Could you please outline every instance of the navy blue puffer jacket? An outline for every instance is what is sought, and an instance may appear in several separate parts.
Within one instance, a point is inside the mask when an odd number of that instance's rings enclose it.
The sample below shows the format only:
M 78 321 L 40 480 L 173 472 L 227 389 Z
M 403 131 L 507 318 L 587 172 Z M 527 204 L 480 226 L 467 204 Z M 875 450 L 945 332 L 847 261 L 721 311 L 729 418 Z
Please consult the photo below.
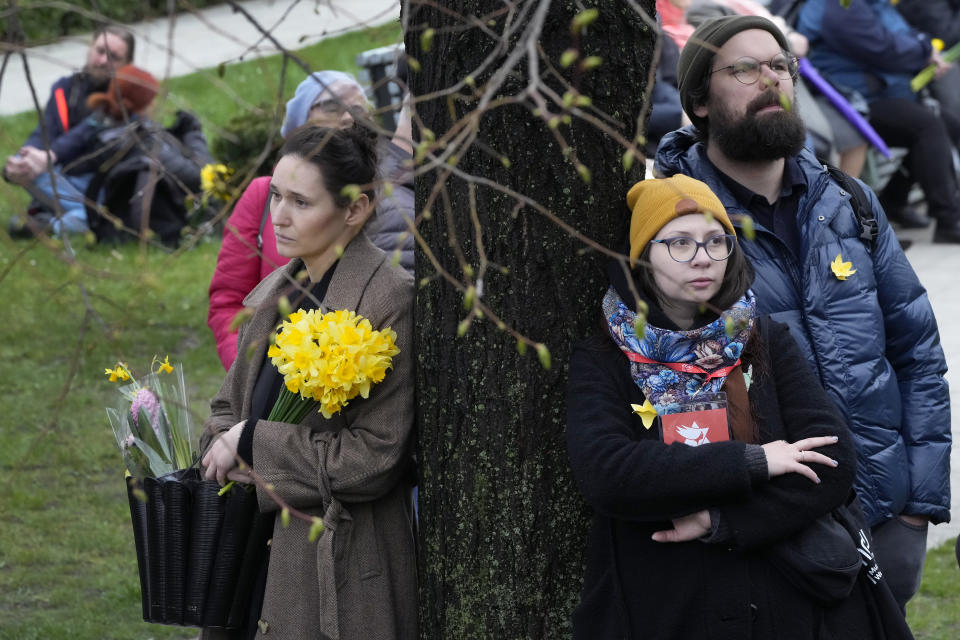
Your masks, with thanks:
M 799 202 L 798 220 L 802 260 L 797 260 L 782 241 L 758 224 L 754 241 L 742 240 L 742 247 L 756 270 L 755 291 L 760 312 L 788 325 L 812 367 L 847 420 L 857 445 L 858 469 L 856 484 L 869 523 L 874 526 L 898 514 L 927 515 L 934 524 L 949 520 L 950 490 L 949 458 L 951 442 L 949 392 L 944 376 L 946 364 L 934 315 L 925 291 L 904 255 L 875 195 L 866 187 L 879 227 L 879 235 L 872 250 L 859 237 L 860 230 L 849 197 L 806 149 L 797 159 L 809 186 Z M 706 182 L 731 214 L 750 214 L 723 184 L 702 143 L 697 143 L 692 126 L 667 135 L 660 144 L 656 158 L 657 171 L 667 176 L 681 172 Z M 857 272 L 843 282 L 834 276 L 829 265 L 839 253 Z

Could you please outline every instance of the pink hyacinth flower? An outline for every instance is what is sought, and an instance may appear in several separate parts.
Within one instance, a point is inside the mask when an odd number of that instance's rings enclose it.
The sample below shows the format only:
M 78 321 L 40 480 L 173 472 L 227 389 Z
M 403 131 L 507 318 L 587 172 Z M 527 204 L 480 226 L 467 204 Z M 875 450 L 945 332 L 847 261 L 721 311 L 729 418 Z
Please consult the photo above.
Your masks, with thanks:
M 137 393 L 131 405 L 130 411 L 135 424 L 139 427 L 138 421 L 141 408 L 146 410 L 148 416 L 152 427 L 157 437 L 161 437 L 159 426 L 159 418 L 161 407 L 158 399 L 153 392 L 145 388 L 141 388 Z

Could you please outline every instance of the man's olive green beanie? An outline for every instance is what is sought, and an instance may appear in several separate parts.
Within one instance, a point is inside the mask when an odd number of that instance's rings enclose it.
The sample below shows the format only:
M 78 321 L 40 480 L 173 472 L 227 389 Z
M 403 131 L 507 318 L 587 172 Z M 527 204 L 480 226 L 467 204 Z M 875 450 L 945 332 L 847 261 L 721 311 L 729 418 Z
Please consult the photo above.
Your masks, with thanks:
M 700 24 L 690 37 L 679 55 L 677 78 L 682 107 L 697 128 L 701 128 L 705 119 L 695 115 L 694 108 L 705 101 L 706 96 L 702 94 L 716 51 L 735 35 L 748 29 L 759 29 L 767 31 L 773 36 L 784 51 L 789 51 L 790 47 L 784 35 L 774 23 L 762 17 L 737 15 L 720 17 L 707 20 Z

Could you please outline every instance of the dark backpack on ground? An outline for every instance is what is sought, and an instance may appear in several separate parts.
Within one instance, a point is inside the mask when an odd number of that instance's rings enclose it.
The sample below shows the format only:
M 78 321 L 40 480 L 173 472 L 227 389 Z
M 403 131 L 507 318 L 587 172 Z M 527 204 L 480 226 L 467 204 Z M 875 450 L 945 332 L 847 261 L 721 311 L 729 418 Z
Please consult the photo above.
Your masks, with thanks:
M 199 192 L 201 168 L 212 161 L 198 120 L 187 112 L 178 112 L 177 122 L 167 130 L 151 121 L 141 121 L 104 131 L 100 138 L 100 147 L 113 151 L 103 154 L 106 159 L 95 174 L 86 194 L 88 225 L 100 242 L 118 242 L 132 239 L 149 230 L 165 245 L 176 246 L 188 221 L 187 194 Z

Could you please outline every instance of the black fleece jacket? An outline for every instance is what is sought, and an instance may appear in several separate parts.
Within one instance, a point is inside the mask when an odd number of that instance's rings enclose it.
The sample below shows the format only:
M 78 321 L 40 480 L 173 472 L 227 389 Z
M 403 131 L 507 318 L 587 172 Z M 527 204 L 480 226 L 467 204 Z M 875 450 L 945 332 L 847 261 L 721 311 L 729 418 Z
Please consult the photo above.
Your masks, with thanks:
M 785 326 L 763 318 L 755 325 L 763 344 L 748 394 L 763 443 L 781 439 L 793 442 L 811 436 L 837 435 L 838 443 L 817 450 L 839 462 L 838 468 L 812 465 L 821 480 L 819 485 L 795 472 L 758 482 L 750 473 L 745 442 L 727 441 L 694 447 L 662 444 L 658 426 L 646 430 L 629 405 L 643 403 L 645 397 L 630 375 L 628 360 L 607 335 L 592 337 L 575 346 L 570 363 L 567 432 L 568 452 L 578 487 L 595 512 L 588 541 L 586 572 L 581 601 L 574 615 L 574 638 L 815 638 L 822 611 L 783 580 L 763 557 L 764 548 L 794 533 L 843 502 L 850 493 L 856 466 L 853 439 L 836 409 L 811 371 Z M 720 518 L 726 536 L 719 542 L 656 543 L 650 538 L 654 531 L 671 528 L 670 519 L 705 509 Z

